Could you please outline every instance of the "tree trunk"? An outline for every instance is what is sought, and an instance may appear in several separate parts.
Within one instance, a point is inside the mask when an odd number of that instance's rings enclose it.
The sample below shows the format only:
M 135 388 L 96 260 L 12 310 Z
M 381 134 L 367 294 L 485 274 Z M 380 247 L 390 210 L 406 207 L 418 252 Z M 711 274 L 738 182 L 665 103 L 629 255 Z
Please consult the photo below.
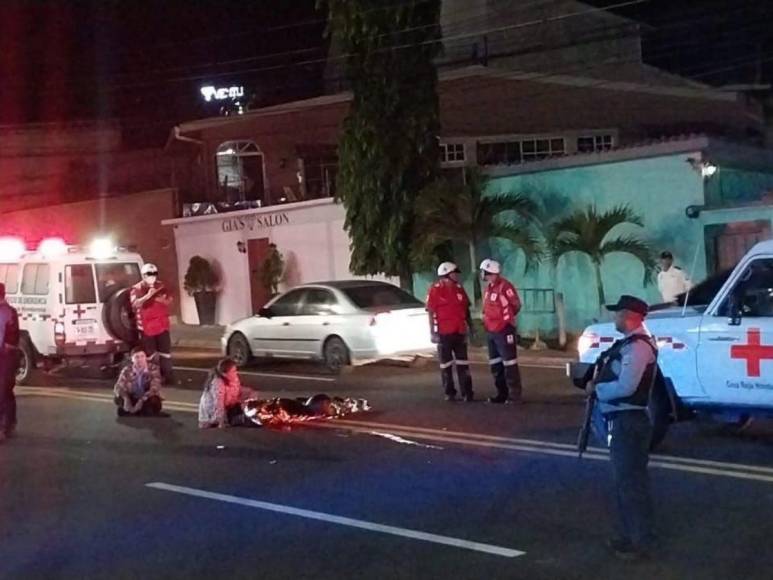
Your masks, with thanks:
M 603 314 L 606 301 L 603 285 L 601 269 L 601 263 L 593 261 L 597 286 L 598 295 L 599 301 L 599 310 L 600 314 Z
M 400 283 L 400 287 L 407 292 L 412 295 L 414 294 L 414 286 L 413 273 L 409 267 L 403 269 L 399 276 Z
M 468 247 L 470 262 L 470 266 L 473 276 L 473 306 L 476 311 L 481 302 L 482 293 L 479 274 L 477 269 L 478 265 L 476 255 L 476 246 L 475 241 L 468 242 Z

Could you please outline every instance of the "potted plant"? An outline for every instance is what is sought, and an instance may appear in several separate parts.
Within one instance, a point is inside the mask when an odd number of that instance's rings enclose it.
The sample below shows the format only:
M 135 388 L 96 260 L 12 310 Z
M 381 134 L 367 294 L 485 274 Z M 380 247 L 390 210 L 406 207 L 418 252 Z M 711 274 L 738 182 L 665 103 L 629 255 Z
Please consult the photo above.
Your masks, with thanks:
M 217 288 L 219 281 L 219 277 L 208 260 L 200 256 L 193 256 L 190 260 L 188 268 L 184 278 L 184 288 L 187 293 L 194 298 L 196 305 L 200 325 L 215 325 L 215 309 Z

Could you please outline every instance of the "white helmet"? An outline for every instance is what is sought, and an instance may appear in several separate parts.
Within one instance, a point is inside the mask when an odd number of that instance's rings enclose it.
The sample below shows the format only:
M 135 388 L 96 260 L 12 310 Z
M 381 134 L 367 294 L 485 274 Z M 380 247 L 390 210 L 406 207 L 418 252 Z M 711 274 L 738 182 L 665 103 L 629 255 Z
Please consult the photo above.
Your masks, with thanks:
M 454 272 L 458 272 L 459 270 L 458 266 L 452 262 L 444 262 L 440 264 L 437 270 L 437 275 L 441 277 L 448 275 Z
M 158 269 L 155 264 L 149 263 L 145 263 L 142 267 L 140 272 L 144 275 L 149 273 L 153 273 L 157 275 L 158 271 Z
M 489 259 L 484 259 L 480 265 L 480 270 L 486 273 L 491 274 L 500 274 L 501 270 L 501 264 L 495 260 Z

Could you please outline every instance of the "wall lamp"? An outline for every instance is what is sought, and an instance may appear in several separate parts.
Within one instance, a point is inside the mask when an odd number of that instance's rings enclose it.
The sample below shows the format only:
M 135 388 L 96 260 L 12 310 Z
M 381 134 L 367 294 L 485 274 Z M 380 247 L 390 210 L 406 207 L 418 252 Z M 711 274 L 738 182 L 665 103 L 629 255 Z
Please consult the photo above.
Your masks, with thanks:
M 712 177 L 719 169 L 719 167 L 706 160 L 691 157 L 686 160 L 696 172 L 700 174 L 703 179 Z
M 242 241 L 238 241 L 236 244 L 238 252 L 241 253 L 246 253 L 247 251 L 245 243 Z

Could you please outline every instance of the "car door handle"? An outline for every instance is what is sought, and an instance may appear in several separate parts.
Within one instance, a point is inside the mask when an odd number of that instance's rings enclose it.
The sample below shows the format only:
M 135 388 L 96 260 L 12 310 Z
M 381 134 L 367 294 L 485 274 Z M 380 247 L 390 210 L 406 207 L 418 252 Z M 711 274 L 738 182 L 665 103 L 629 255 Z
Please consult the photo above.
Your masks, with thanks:
M 322 326 L 328 326 L 331 324 L 328 322 L 324 322 L 323 321 Z
M 708 339 L 709 341 L 718 342 L 734 342 L 740 340 L 736 337 L 728 336 L 719 336 L 717 337 L 713 337 Z
M 290 326 L 290 323 L 288 322 L 284 322 L 283 321 L 282 326 Z

